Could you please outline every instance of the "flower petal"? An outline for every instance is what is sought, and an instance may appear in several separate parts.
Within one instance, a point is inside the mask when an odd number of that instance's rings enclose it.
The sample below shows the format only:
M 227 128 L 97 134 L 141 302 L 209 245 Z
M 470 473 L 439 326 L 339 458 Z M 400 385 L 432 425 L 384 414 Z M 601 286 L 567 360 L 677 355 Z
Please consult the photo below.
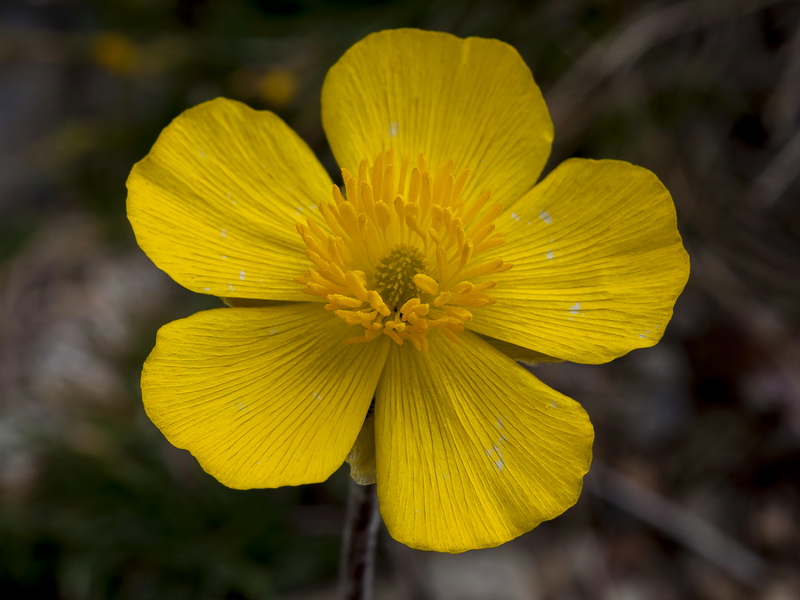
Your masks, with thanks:
M 156 346 L 146 362 L 142 378 L 143 399 L 148 416 L 175 446 L 191 451 L 205 470 L 225 485 L 242 489 L 302 484 L 324 480 L 341 465 L 356 440 L 369 407 L 387 352 L 387 344 L 380 339 L 367 346 L 343 344 L 352 331 L 313 302 L 266 308 L 226 308 L 207 311 L 168 324 L 159 330 Z
M 469 329 L 562 359 L 585 363 L 603 363 L 637 348 L 652 346 L 659 341 L 671 316 L 674 304 L 689 275 L 689 261 L 677 229 L 675 209 L 671 196 L 654 174 L 642 168 L 621 161 L 572 159 L 561 164 L 510 211 L 498 218 L 497 225 L 508 241 L 489 253 L 513 264 L 513 268 L 496 278 L 500 284 L 491 292 L 496 304 L 475 311 Z
M 409 346 L 392 347 L 376 396 L 376 441 L 378 494 L 382 516 L 392 537 L 418 549 L 456 552 L 499 545 L 562 513 L 576 502 L 590 464 L 593 429 L 584 410 L 577 403 L 542 384 L 535 377 L 476 336 L 465 331 L 454 344 L 439 335 L 430 335 L 430 353 L 424 354 Z
M 519 199 L 536 181 L 548 157 L 553 137 L 552 123 L 540 91 L 527 66 L 514 48 L 498 40 L 478 38 L 461 39 L 449 34 L 411 29 L 381 31 L 368 36 L 350 48 L 329 71 L 322 90 L 322 119 L 327 136 L 338 163 L 355 173 L 361 160 L 373 160 L 378 152 L 393 149 L 399 158 L 406 157 L 415 163 L 419 154 L 423 153 L 434 170 L 442 163 L 454 158 L 454 173 L 468 168 L 472 172 L 464 190 L 464 197 L 472 197 L 489 189 L 495 200 L 510 203 Z
M 305 301 L 310 299 L 293 279 L 308 267 L 303 243 L 294 225 L 310 217 L 323 223 L 315 205 L 330 197 L 332 182 L 307 145 L 274 113 L 254 111 L 241 103 L 220 98 L 185 111 L 164 129 L 149 154 L 134 167 L 128 181 L 128 215 L 140 246 L 154 262 L 180 284 L 197 292 L 229 297 Z

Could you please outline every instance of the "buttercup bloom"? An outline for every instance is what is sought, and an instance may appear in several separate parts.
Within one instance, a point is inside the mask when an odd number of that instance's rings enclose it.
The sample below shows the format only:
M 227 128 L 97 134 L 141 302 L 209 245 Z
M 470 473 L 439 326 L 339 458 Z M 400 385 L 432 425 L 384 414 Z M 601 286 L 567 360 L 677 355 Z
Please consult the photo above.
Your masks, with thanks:
M 334 184 L 307 146 L 275 115 L 220 98 L 185 111 L 163 131 L 150 153 L 135 166 L 128 181 L 128 213 L 140 246 L 159 267 L 190 290 L 226 298 L 231 307 L 206 311 L 164 326 L 144 367 L 141 389 L 147 414 L 172 443 L 191 452 L 207 472 L 233 488 L 273 487 L 323 481 L 348 459 L 357 482 L 376 481 L 381 513 L 392 537 L 415 548 L 455 552 L 502 544 L 574 505 L 591 460 L 592 426 L 580 405 L 543 384 L 512 359 L 542 357 L 599 364 L 659 341 L 689 271 L 669 193 L 651 172 L 622 161 L 567 160 L 536 185 L 549 153 L 553 134 L 547 108 L 528 68 L 514 49 L 500 41 L 413 30 L 394 30 L 372 34 L 350 48 L 328 73 L 322 92 L 322 122 L 343 177 L 343 189 Z

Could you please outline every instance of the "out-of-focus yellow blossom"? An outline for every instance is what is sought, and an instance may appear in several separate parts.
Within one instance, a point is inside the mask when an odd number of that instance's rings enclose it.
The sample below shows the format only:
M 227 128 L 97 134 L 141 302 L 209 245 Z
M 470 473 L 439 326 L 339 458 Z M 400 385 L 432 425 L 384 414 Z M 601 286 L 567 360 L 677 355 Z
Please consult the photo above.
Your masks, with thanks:
M 231 76 L 230 84 L 234 93 L 244 98 L 249 98 L 273 108 L 280 109 L 289 107 L 296 100 L 299 83 L 296 73 L 289 69 L 278 67 L 266 71 L 250 68 L 243 68 L 235 71 Z
M 604 362 L 659 341 L 690 269 L 669 193 L 651 172 L 625 162 L 575 159 L 564 162 L 537 184 L 552 143 L 552 124 L 540 91 L 515 49 L 500 41 L 413 30 L 374 33 L 353 46 L 329 71 L 322 92 L 322 123 L 342 171 L 343 187 L 334 184 L 307 146 L 274 113 L 254 111 L 239 103 L 220 98 L 188 110 L 173 121 L 129 177 L 128 213 L 139 243 L 156 264 L 189 290 L 233 299 L 233 307 L 210 310 L 164 326 L 143 371 L 142 386 L 146 413 L 174 445 L 191 451 L 206 471 L 235 489 L 294 485 L 325 480 L 348 456 L 355 480 L 376 483 L 382 516 L 392 536 L 413 547 L 454 552 L 499 545 L 574 505 L 591 461 L 592 426 L 580 405 L 546 386 L 510 358 L 536 354 L 584 363 Z
M 283 108 L 289 106 L 294 100 L 297 94 L 298 84 L 297 76 L 293 71 L 283 68 L 276 68 L 268 71 L 259 78 L 259 84 L 258 89 L 261 99 L 269 105 L 278 108 Z
M 94 60 L 108 71 L 120 75 L 129 75 L 134 72 L 140 62 L 140 53 L 137 47 L 130 38 L 122 34 L 114 32 L 104 32 L 93 37 L 91 50 Z

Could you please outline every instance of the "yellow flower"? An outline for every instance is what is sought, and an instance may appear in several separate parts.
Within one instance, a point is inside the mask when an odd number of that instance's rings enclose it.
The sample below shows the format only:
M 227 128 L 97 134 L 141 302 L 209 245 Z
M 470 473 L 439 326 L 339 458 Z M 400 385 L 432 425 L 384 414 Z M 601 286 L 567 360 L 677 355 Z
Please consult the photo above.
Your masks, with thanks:
M 282 108 L 291 105 L 297 95 L 298 81 L 296 74 L 292 70 L 284 68 L 275 68 L 266 72 L 259 78 L 258 87 L 259 96 L 269 105 Z
M 119 75 L 129 75 L 135 71 L 140 61 L 140 51 L 130 38 L 122 34 L 113 32 L 103 32 L 94 37 L 91 50 L 93 57 L 97 63 L 109 71 Z
M 162 133 L 148 156 L 135 166 L 128 181 L 128 213 L 140 246 L 159 267 L 192 291 L 229 298 L 233 307 L 202 312 L 162 327 L 142 376 L 146 413 L 174 445 L 189 450 L 210 474 L 233 488 L 274 487 L 324 481 L 348 458 L 357 481 L 376 480 L 381 512 L 391 536 L 415 548 L 455 552 L 502 544 L 575 504 L 591 460 L 592 426 L 580 405 L 541 383 L 509 356 L 542 356 L 585 363 L 601 363 L 659 341 L 689 273 L 670 194 L 651 172 L 624 162 L 569 159 L 535 186 L 550 151 L 553 123 L 529 70 L 515 50 L 500 41 L 413 30 L 394 30 L 372 34 L 350 48 L 328 73 L 322 92 L 322 121 L 334 155 L 343 171 L 344 192 L 334 183 L 306 145 L 276 115 L 219 98 L 180 114 Z

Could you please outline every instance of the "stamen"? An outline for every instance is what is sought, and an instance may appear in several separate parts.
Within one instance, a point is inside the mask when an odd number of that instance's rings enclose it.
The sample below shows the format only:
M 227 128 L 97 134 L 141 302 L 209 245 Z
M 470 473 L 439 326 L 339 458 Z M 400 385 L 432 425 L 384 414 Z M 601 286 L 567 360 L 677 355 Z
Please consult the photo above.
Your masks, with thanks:
M 412 278 L 416 286 L 424 292 L 434 296 L 438 295 L 439 291 L 438 281 L 423 273 L 419 273 Z
M 502 210 L 502 204 L 489 205 L 489 191 L 474 198 L 461 198 L 470 175 L 466 169 L 454 173 L 454 160 L 446 161 L 432 174 L 423 155 L 417 155 L 415 167 L 407 156 L 397 163 L 392 150 L 378 154 L 371 165 L 361 160 L 356 177 L 343 168 L 344 194 L 338 186 L 332 187 L 332 201 L 319 206 L 324 222 L 310 221 L 297 227 L 312 266 L 296 279 L 307 293 L 319 296 L 326 301 L 324 308 L 348 324 L 361 329 L 361 334 L 348 338 L 346 343 L 366 343 L 385 335 L 399 345 L 409 341 L 418 351 L 428 351 L 428 332 L 438 330 L 450 340 L 456 341 L 475 310 L 495 302 L 486 292 L 497 285 L 497 281 L 481 280 L 488 275 L 501 273 L 512 266 L 501 259 L 481 260 L 480 254 L 505 242 L 492 223 Z

